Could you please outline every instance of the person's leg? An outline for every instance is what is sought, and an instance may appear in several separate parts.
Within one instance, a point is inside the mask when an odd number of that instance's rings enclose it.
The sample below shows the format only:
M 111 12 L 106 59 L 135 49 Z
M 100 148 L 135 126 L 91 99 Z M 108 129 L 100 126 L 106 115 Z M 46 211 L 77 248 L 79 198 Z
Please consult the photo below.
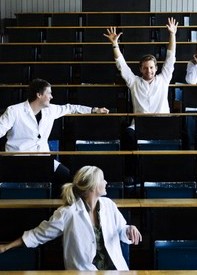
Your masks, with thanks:
M 186 150 L 190 150 L 194 149 L 195 145 L 195 130 L 196 124 L 195 119 L 196 121 L 195 117 L 191 116 L 187 116 L 189 117 L 186 117 L 186 137 L 185 148 Z
M 135 130 L 129 127 L 127 128 L 126 128 L 123 134 L 122 139 L 121 146 L 121 150 L 136 150 L 137 148 L 136 138 L 135 134 Z M 135 178 L 136 174 L 136 156 L 130 155 L 126 155 L 125 158 L 125 177 L 130 179 Z
M 136 150 L 137 146 L 136 140 L 135 131 L 133 128 L 127 127 L 129 128 L 126 128 L 123 134 L 122 141 L 122 150 Z
M 71 176 L 70 171 L 67 167 L 60 163 L 57 168 L 55 172 L 54 173 L 52 183 L 52 197 L 55 198 L 59 198 L 61 193 L 61 189 L 62 185 L 71 181 Z
M 194 117 L 195 122 L 194 123 L 194 150 L 197 150 L 197 117 Z

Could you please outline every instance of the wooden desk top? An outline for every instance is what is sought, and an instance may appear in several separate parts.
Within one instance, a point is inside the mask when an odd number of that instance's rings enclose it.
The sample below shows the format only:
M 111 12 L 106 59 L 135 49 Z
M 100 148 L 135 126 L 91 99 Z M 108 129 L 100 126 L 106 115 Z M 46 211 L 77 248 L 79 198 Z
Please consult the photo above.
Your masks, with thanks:
M 75 83 L 77 84 L 52 84 L 52 88 L 88 88 L 97 87 L 104 88 L 102 87 L 113 88 L 124 88 L 126 87 L 125 84 L 111 83 L 112 84 L 107 83 L 97 84 L 79 84 Z M 6 84 L 0 84 L 0 88 L 4 88 L 2 89 L 9 88 L 21 88 L 25 89 L 29 86 L 27 84 L 17 83 L 8 83 Z M 180 83 L 182 84 L 169 84 L 169 87 L 174 87 L 172 88 L 181 87 L 188 87 L 196 89 L 197 85 L 195 84 L 184 84 Z M 1 61 L 0 64 L 9 64 L 9 62 L 10 61 L 5 62 L 7 61 Z M 140 63 L 137 61 L 127 61 L 127 63 Z M 177 61 L 177 63 L 182 63 L 181 61 Z M 20 61 L 24 64 L 26 64 L 24 60 L 24 62 Z M 14 62 L 14 63 L 14 64 L 18 64 L 18 62 Z M 93 62 L 96 63 L 100 63 L 99 61 L 97 62 Z M 103 63 L 106 61 L 100 61 Z M 112 63 L 115 61 L 109 61 Z M 13 63 L 11 60 L 10 63 Z M 64 63 L 63 60 L 62 63 Z M 184 61 L 183 61 L 184 63 L 186 62 Z M 90 60 L 89 63 L 91 62 Z M 2 45 L 1 43 L 0 45 Z M 85 61 L 84 63 L 86 63 Z
M 107 46 L 111 45 L 111 42 L 98 42 L 94 41 L 90 42 L 81 42 L 76 41 L 70 42 L 63 41 L 65 42 L 57 42 L 59 41 L 53 42 L 38 42 L 31 41 L 27 42 L 9 42 L 1 43 L 0 45 L 29 45 L 36 46 L 59 45 L 70 45 L 74 46 L 81 45 L 98 45 L 103 46 L 107 45 Z M 125 42 L 127 41 L 119 42 L 119 45 L 150 45 L 150 43 L 153 45 L 168 45 L 169 42 L 165 41 L 159 41 L 151 42 L 147 40 L 148 41 L 141 41 L 143 42 L 135 41 L 136 42 L 132 41 Z M 176 45 L 189 45 L 196 44 L 196 42 L 186 41 L 178 41 L 177 40 Z M 196 26 L 194 26 L 192 27 L 196 29 Z M 162 61 L 159 63 L 163 63 Z
M 132 207 L 133 208 L 140 207 L 140 203 L 138 199 L 114 199 L 112 200 L 116 203 L 117 207 L 122 208 L 128 208 Z
M 197 199 L 193 198 L 194 199 L 115 199 L 113 200 L 117 205 L 120 208 L 166 208 L 197 207 Z M 0 209 L 19 209 L 24 208 L 22 209 L 53 208 L 57 208 L 62 205 L 62 200 L 60 199 L 0 199 Z
M 0 202 L 0 209 L 4 209 L 8 208 L 10 209 L 15 208 L 13 209 L 28 208 L 26 209 L 31 208 L 35 209 L 38 208 L 57 208 L 62 205 L 62 200 L 60 199 L 1 199 Z
M 160 208 L 160 207 L 164 208 L 168 208 L 173 207 L 171 208 L 182 207 L 197 207 L 197 200 L 196 198 L 192 199 L 172 199 L 163 199 L 159 198 L 161 199 L 139 199 L 139 201 L 140 207 L 145 208 Z
M 19 152 L 9 151 L 11 152 L 0 151 L 0 156 L 13 156 L 17 154 L 17 156 L 32 156 L 37 155 L 35 156 L 42 155 L 69 155 L 73 156 L 84 155 L 115 155 L 119 156 L 132 155 L 197 155 L 197 150 L 158 150 L 154 151 L 152 150 L 148 150 L 126 151 L 119 150 L 115 151 L 58 151 L 42 152 Z
M 61 25 L 43 26 L 30 26 L 26 26 L 22 25 L 24 26 L 6 26 L 6 29 L 22 29 L 26 30 L 31 29 L 44 30 L 51 29 L 49 30 L 60 29 L 106 29 L 110 27 L 107 25 L 68 25 L 70 26 L 63 25 L 59 26 Z M 166 29 L 166 26 L 162 25 L 119 25 L 121 26 L 117 26 L 117 28 L 128 29 Z M 178 25 L 177 28 L 180 29 L 191 29 L 196 28 L 196 25 L 187 25 L 189 26 L 182 25 Z
M 0 275 L 173 275 L 186 275 L 184 274 L 191 275 L 196 275 L 197 271 L 195 270 L 189 270 L 185 271 L 181 270 L 164 270 L 166 271 L 160 270 L 144 270 L 134 271 L 136 270 L 128 271 L 71 271 L 66 270 L 64 271 L 50 271 L 46 270 L 48 271 L 0 271 Z
M 1 199 L 0 202 L 0 209 L 4 209 L 8 208 L 10 209 L 15 208 L 13 209 L 27 208 L 34 208 L 32 209 L 41 208 L 57 208 L 63 204 L 61 199 Z M 121 208 L 140 207 L 140 204 L 138 199 L 117 199 L 113 201 L 117 204 L 117 206 Z

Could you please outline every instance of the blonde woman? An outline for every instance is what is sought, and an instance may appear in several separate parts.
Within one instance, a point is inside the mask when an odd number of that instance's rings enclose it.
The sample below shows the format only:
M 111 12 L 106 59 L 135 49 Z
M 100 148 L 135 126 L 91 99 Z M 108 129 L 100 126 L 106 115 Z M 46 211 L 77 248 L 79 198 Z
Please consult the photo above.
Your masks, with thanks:
M 0 252 L 2 253 L 9 249 L 25 244 L 28 247 L 36 247 L 49 241 L 54 239 L 59 236 L 63 235 L 64 264 L 66 269 L 85 270 L 113 270 L 129 270 L 122 253 L 120 244 L 120 240 L 128 244 L 132 243 L 136 245 L 143 239 L 138 229 L 133 225 L 127 225 L 125 220 L 115 204 L 111 199 L 102 196 L 106 195 L 106 183 L 102 170 L 94 166 L 84 166 L 76 173 L 72 183 L 65 184 L 62 188 L 62 196 L 64 204 L 56 210 L 48 221 L 42 221 L 38 227 L 23 233 L 22 237 L 6 245 L 0 245 Z

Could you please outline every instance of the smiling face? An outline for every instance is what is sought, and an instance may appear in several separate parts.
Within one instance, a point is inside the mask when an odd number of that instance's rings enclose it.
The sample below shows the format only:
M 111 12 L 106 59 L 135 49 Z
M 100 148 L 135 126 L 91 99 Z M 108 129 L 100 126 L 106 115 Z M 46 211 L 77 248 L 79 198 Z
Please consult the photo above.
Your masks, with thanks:
M 53 98 L 52 93 L 51 87 L 46 87 L 43 93 L 37 93 L 37 97 L 39 101 L 41 108 L 49 107 L 50 103 L 50 100 Z
M 154 61 L 152 60 L 148 60 L 150 61 L 146 61 L 142 62 L 140 69 L 140 71 L 144 80 L 148 81 L 152 81 L 154 78 L 156 74 L 157 70 L 157 66 L 156 66 Z

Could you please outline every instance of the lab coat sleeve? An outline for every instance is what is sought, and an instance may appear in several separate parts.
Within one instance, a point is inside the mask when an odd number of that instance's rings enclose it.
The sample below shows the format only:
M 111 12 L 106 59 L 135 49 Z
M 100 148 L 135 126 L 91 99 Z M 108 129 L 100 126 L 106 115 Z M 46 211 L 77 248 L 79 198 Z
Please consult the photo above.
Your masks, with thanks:
M 130 225 L 127 225 L 126 221 L 122 214 L 119 210 L 114 202 L 112 202 L 113 204 L 113 208 L 115 220 L 118 232 L 119 232 L 119 236 L 121 241 L 125 243 L 129 244 L 133 243 L 128 239 L 126 232 L 126 231 L 129 226 Z
M 8 107 L 4 113 L 0 116 L 0 138 L 4 136 L 7 132 L 10 128 L 11 129 L 14 124 L 16 117 L 16 113 L 14 113 L 14 109 L 10 106 L 11 107 Z
M 186 75 L 185 79 L 188 84 L 197 84 L 197 64 L 193 64 L 192 62 L 188 62 L 187 67 Z
M 36 247 L 41 244 L 43 244 L 60 236 L 63 234 L 64 225 L 65 221 L 64 215 L 62 215 L 62 213 L 61 208 L 58 208 L 53 214 L 49 220 L 47 221 L 45 220 L 40 223 L 37 227 L 31 230 L 27 231 L 24 232 L 22 237 L 23 241 L 27 247 Z
M 91 113 L 92 107 L 85 106 L 81 105 L 72 105 L 74 104 L 59 105 L 51 104 L 51 109 L 53 114 L 55 114 L 55 119 L 56 119 L 67 114 L 86 114 Z

